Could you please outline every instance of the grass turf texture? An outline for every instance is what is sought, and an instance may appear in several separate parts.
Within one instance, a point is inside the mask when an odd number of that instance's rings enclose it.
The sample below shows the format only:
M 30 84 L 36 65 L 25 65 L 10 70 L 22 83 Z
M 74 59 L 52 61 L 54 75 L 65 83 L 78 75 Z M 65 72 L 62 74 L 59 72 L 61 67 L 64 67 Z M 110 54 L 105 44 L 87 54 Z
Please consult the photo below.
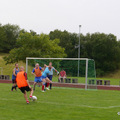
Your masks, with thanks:
M 11 92 L 10 90 L 12 85 L 13 84 L 0 84 L 0 95 L 1 93 L 0 102 L 0 120 L 51 120 L 119 120 L 120 116 L 116 114 L 120 111 L 120 102 L 119 104 L 120 97 L 120 93 L 119 91 L 115 91 L 91 90 L 86 90 L 74 88 L 54 88 L 50 91 L 46 91 L 45 93 L 40 92 L 42 88 L 36 87 L 36 91 L 34 93 L 35 96 L 37 96 L 38 100 L 34 102 L 31 101 L 30 104 L 26 104 L 25 99 L 24 101 L 23 94 L 19 91 L 21 90 Z

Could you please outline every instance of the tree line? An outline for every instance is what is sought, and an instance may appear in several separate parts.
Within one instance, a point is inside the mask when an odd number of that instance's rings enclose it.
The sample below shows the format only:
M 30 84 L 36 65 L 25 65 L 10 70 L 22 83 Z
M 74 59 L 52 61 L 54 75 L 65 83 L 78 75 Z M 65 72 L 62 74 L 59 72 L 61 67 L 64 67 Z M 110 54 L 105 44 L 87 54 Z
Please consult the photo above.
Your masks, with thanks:
M 71 33 L 65 30 L 64 31 L 58 30 L 50 31 L 50 33 L 48 34 L 37 34 L 35 31 L 31 30 L 29 32 L 24 29 L 21 29 L 18 25 L 14 25 L 8 24 L 4 25 L 0 24 L 0 52 L 7 53 L 9 53 L 9 55 L 3 58 L 6 62 L 6 64 L 18 62 L 20 60 L 24 61 L 25 63 L 25 58 L 28 57 L 43 57 L 41 58 L 48 57 L 54 57 L 59 58 L 57 57 L 77 58 L 78 56 L 78 49 L 75 49 L 75 46 L 78 45 L 79 39 L 79 37 L 77 33 Z M 118 40 L 117 39 L 115 35 L 96 32 L 97 33 L 91 33 L 93 34 L 87 33 L 86 35 L 80 34 L 80 56 L 83 58 L 87 58 L 94 59 L 96 64 L 97 75 L 99 76 L 103 76 L 120 68 L 120 41 Z

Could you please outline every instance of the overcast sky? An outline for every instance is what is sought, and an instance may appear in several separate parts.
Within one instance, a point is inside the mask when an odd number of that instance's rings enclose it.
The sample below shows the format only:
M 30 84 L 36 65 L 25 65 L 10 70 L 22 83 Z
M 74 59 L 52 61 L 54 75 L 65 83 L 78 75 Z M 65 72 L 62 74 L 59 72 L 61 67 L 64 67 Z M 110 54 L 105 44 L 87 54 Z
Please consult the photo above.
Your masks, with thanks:
M 16 24 L 28 31 L 31 29 L 37 32 L 38 33 L 48 33 L 56 29 L 63 30 L 61 31 L 66 30 L 73 33 L 73 32 L 78 33 L 79 31 L 79 25 L 82 25 L 81 29 L 81 33 L 86 34 L 86 33 L 103 32 L 107 34 L 111 33 L 117 36 L 117 39 L 120 39 L 120 0 L 0 0 L 0 23 L 4 25 L 8 23 L 12 24 Z

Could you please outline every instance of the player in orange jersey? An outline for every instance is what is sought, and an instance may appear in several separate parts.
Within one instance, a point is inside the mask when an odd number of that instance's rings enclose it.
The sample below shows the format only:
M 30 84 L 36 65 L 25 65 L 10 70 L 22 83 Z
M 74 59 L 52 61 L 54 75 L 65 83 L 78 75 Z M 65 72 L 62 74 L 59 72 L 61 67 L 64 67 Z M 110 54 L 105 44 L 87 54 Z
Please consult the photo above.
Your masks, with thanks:
M 27 78 L 27 74 L 28 73 L 24 72 L 24 67 L 22 66 L 20 67 L 20 71 L 17 75 L 16 78 L 16 82 L 18 87 L 24 95 L 24 97 L 28 105 L 29 101 L 29 99 L 28 101 L 26 90 L 27 92 L 30 91 L 30 99 L 32 99 L 33 91 L 33 89 L 31 87 Z
M 35 90 L 35 87 L 37 83 L 41 83 L 41 86 L 43 81 L 41 80 L 42 72 L 43 68 L 38 65 L 40 64 L 36 63 L 35 67 L 31 73 L 33 73 L 31 74 L 35 76 L 33 87 L 33 90 Z M 43 87 L 42 90 L 44 90 Z

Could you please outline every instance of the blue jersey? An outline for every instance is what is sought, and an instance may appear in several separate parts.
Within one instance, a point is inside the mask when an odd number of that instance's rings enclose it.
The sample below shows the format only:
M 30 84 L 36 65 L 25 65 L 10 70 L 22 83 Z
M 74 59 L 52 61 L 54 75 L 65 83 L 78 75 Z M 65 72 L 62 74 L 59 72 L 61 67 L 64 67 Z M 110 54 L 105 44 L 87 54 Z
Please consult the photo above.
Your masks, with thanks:
M 53 75 L 53 69 L 55 72 L 55 68 L 53 66 L 48 74 L 49 75 Z
M 47 74 L 51 71 L 49 71 L 48 67 L 46 67 L 42 74 L 42 77 L 47 77 Z
M 16 76 L 19 71 L 19 67 L 18 70 L 15 68 L 15 72 Z M 13 73 L 12 75 L 12 79 L 15 80 L 16 78 L 16 77 Z

